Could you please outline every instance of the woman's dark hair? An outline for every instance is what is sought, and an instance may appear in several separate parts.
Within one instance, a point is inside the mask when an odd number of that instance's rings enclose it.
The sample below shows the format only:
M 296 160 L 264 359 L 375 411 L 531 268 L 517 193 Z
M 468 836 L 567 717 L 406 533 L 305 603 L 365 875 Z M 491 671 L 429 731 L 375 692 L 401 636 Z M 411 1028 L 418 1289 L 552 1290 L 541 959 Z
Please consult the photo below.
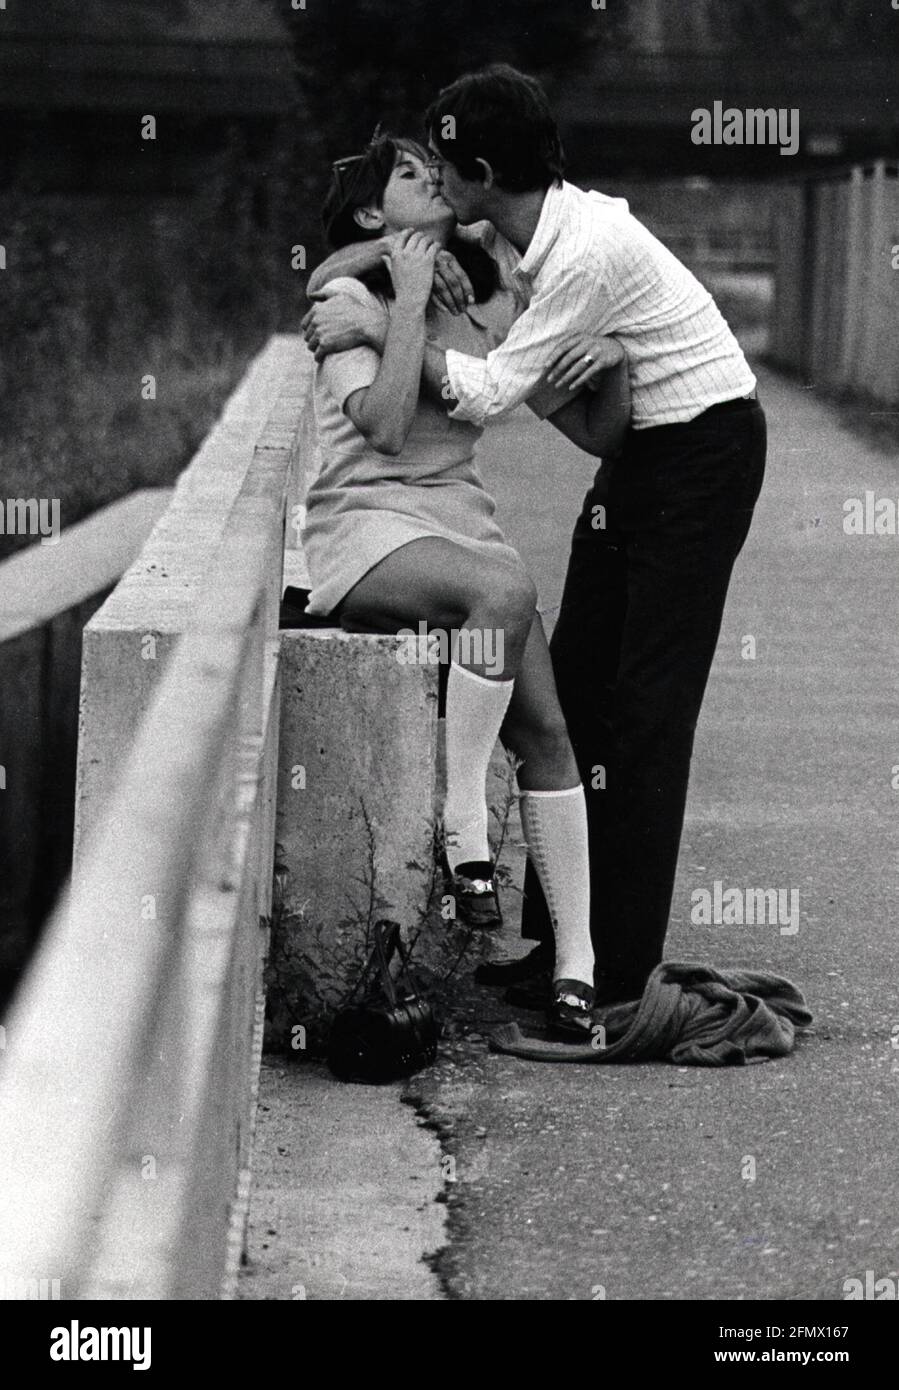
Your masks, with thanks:
M 428 151 L 415 140 L 381 134 L 369 144 L 361 155 L 337 162 L 333 168 L 333 178 L 322 209 L 322 223 L 326 240 L 334 250 L 354 242 L 377 239 L 383 234 L 378 230 L 362 228 L 353 216 L 359 208 L 382 205 L 384 193 L 400 152 L 410 153 L 425 161 L 429 158 Z M 478 304 L 491 298 L 498 285 L 497 265 L 481 246 L 452 237 L 448 247 L 470 278 Z M 387 267 L 380 267 L 360 278 L 372 292 L 391 298 L 394 292 Z
M 501 188 L 510 192 L 531 192 L 563 182 L 564 155 L 560 136 L 541 83 L 506 64 L 495 64 L 465 75 L 442 91 L 426 113 L 425 122 L 429 137 L 445 159 L 454 165 L 462 177 L 472 181 L 480 177 L 479 157 L 489 163 Z

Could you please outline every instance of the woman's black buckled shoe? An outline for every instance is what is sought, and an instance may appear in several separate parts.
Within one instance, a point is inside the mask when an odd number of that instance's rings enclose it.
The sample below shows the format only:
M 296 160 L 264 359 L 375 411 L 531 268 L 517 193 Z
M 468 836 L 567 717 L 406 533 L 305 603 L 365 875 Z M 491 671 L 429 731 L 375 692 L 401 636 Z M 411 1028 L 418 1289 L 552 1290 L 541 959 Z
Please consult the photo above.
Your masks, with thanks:
M 594 988 L 582 981 L 564 978 L 555 980 L 552 987 L 552 999 L 547 1016 L 550 1031 L 565 1039 L 582 1042 L 590 1038 L 592 1033 L 595 992 Z
M 455 918 L 457 922 L 479 930 L 495 930 L 503 924 L 496 887 L 494 866 L 488 861 L 470 861 L 456 866 L 455 870 L 445 870 L 445 892 L 455 899 Z

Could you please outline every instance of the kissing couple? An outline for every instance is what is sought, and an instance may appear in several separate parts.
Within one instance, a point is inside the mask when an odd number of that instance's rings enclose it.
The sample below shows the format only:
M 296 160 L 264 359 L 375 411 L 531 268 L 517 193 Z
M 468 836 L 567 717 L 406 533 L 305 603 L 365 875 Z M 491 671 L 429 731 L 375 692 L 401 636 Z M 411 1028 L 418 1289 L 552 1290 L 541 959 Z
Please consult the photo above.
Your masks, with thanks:
M 637 999 L 663 954 L 684 814 L 695 729 L 719 633 L 732 568 L 747 535 L 765 471 L 766 424 L 754 376 L 728 324 L 703 286 L 629 211 L 626 202 L 566 182 L 561 139 L 541 84 L 504 64 L 459 77 L 425 113 L 426 142 L 380 134 L 359 154 L 335 163 L 322 219 L 333 253 L 311 276 L 304 334 L 316 358 L 315 403 L 323 466 L 309 488 L 303 542 L 312 581 L 307 611 L 352 630 L 437 629 L 502 636 L 490 649 L 502 659 L 484 662 L 484 641 L 453 642 L 446 683 L 446 796 L 443 821 L 446 884 L 462 921 L 487 930 L 501 922 L 488 835 L 486 774 L 497 738 L 516 759 L 522 828 L 528 847 L 521 934 L 536 945 L 522 959 L 480 967 L 481 982 L 513 986 L 512 997 L 544 1006 L 553 1037 L 583 1043 L 606 1007 Z M 521 402 L 601 463 L 574 526 L 561 610 L 548 645 L 532 579 L 496 520 L 496 508 L 478 473 L 475 448 L 484 429 Z

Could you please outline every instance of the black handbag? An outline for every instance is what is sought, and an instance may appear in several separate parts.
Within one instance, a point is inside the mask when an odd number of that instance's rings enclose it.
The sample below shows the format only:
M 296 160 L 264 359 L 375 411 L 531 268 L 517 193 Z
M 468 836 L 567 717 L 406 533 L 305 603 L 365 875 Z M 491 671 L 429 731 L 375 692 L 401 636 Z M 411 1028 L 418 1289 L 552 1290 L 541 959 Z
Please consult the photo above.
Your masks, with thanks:
M 330 1069 L 339 1080 L 371 1083 L 383 1083 L 406 1077 L 433 1063 L 436 1059 L 439 1028 L 433 1007 L 423 996 L 410 968 L 408 955 L 402 942 L 400 927 L 396 922 L 380 921 L 374 926 L 374 947 L 350 999 L 363 989 L 359 1004 L 342 1008 L 335 1017 L 329 1038 L 327 1058 Z M 394 955 L 399 958 L 400 966 L 395 976 L 390 970 Z

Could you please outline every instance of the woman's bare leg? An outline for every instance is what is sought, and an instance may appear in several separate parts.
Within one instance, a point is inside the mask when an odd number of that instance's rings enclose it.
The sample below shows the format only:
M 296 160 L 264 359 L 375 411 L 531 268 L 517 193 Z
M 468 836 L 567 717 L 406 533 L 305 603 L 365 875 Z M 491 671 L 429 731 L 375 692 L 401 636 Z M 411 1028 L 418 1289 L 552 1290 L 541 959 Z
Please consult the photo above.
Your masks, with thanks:
M 372 568 L 345 597 L 340 612 L 343 623 L 359 622 L 391 632 L 426 621 L 430 627 L 448 631 L 465 629 L 481 638 L 460 647 L 460 664 L 485 679 L 514 680 L 521 663 L 535 611 L 536 591 L 523 565 L 485 558 L 442 538 L 430 537 L 406 543 Z M 496 659 L 477 661 L 478 651 L 483 656 L 489 653 Z
M 343 624 L 376 620 L 379 626 L 407 626 L 415 632 L 420 621 L 447 632 L 447 652 L 452 654 L 447 683 L 446 720 L 446 795 L 443 817 L 446 856 L 460 915 L 472 925 L 491 927 L 501 923 L 492 877 L 485 778 L 530 630 L 536 602 L 535 588 L 521 565 L 505 559 L 493 560 L 438 538 L 424 538 L 401 547 L 364 576 L 347 597 L 342 610 Z
M 557 693 L 551 659 L 540 614 L 534 615 L 509 708 L 500 735 L 503 745 L 522 762 L 518 772 L 520 790 L 554 790 L 574 787 L 580 783 L 580 776 Z
M 477 698 L 471 683 L 448 688 L 447 710 L 448 792 L 460 793 L 467 812 L 483 817 L 480 843 L 486 846 L 486 769 L 496 732 L 523 763 L 519 773 L 523 826 L 552 914 L 556 943 L 555 977 L 592 986 L 593 958 L 589 922 L 589 876 L 583 791 L 558 699 L 542 622 L 535 612 L 535 590 L 522 567 L 484 562 L 449 542 L 429 537 L 402 547 L 371 570 L 349 594 L 342 608 L 343 619 L 384 627 L 414 626 L 423 619 L 432 627 L 465 627 L 494 632 L 496 652 L 502 651 L 501 673 L 491 683 L 516 681 L 505 721 L 493 729 L 483 718 L 472 720 L 455 741 L 463 755 L 480 745 L 474 782 L 466 775 L 473 770 L 450 758 L 454 706 Z M 589 1017 L 571 1003 L 553 1006 L 564 1021 L 589 1027 Z M 490 673 L 483 664 L 468 669 L 487 686 Z M 470 822 L 461 828 L 465 844 L 475 844 Z

